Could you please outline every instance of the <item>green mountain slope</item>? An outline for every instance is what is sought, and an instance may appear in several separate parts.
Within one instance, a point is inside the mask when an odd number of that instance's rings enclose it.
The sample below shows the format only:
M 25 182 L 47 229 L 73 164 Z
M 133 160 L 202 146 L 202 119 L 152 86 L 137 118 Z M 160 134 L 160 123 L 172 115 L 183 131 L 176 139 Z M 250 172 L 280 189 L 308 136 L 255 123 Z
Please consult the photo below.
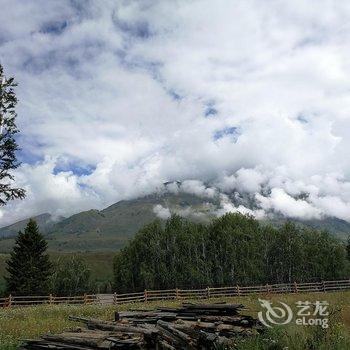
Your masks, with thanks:
M 28 222 L 29 218 L 28 219 L 22 220 L 8 226 L 0 228 L 0 238 L 11 237 L 9 236 L 17 235 L 18 231 L 23 231 Z M 47 232 L 54 224 L 62 218 L 55 220 L 52 217 L 49 213 L 44 213 L 33 217 L 36 221 L 40 227 L 43 232 Z
M 350 235 L 350 223 L 344 220 L 339 219 L 334 217 L 327 217 L 327 218 L 316 220 L 317 219 L 311 220 L 289 219 L 299 225 L 312 228 L 319 230 L 325 230 L 331 233 L 341 240 L 346 240 Z M 274 218 L 276 219 L 262 220 L 265 222 L 276 226 L 281 225 L 288 219 L 284 218 Z
M 157 218 L 153 210 L 155 205 L 159 204 L 165 207 L 169 207 L 175 211 L 180 211 L 190 207 L 194 210 L 205 213 L 206 209 L 206 203 L 203 199 L 193 195 L 184 193 L 177 195 L 167 193 L 165 194 L 155 194 L 132 200 L 127 200 L 118 202 L 103 210 L 91 210 L 82 212 L 61 220 L 53 225 L 39 225 L 42 231 L 46 236 L 50 250 L 67 252 L 72 251 L 106 251 L 118 249 L 124 245 L 127 240 L 133 236 L 135 232 L 143 226 Z M 16 235 L 20 226 L 21 230 L 28 220 L 23 220 L 19 226 L 19 223 L 12 225 L 0 230 L 0 237 L 5 237 L 1 232 L 6 232 L 6 237 Z M 8 238 L 0 240 L 0 252 L 5 252 L 11 249 L 14 240 Z M 200 220 L 205 219 L 209 216 L 205 216 Z M 193 217 L 194 221 L 199 218 Z
M 36 217 L 42 232 L 45 233 L 51 251 L 73 252 L 78 251 L 114 251 L 120 248 L 144 225 L 157 218 L 153 208 L 159 204 L 166 208 L 197 221 L 207 221 L 213 217 L 212 210 L 220 204 L 214 199 L 202 198 L 191 194 L 183 193 L 176 194 L 165 193 L 163 194 L 154 194 L 137 199 L 120 201 L 103 210 L 91 210 L 82 212 L 54 222 L 49 214 L 44 214 Z M 304 225 L 327 230 L 342 238 L 346 238 L 350 231 L 350 223 L 334 218 L 327 218 L 323 220 L 297 221 L 300 225 Z M 12 225 L 0 229 L 0 237 L 8 237 L 0 240 L 0 252 L 10 251 L 14 241 L 10 236 L 14 237 L 26 224 L 26 219 Z M 277 226 L 287 219 L 280 218 L 266 221 Z

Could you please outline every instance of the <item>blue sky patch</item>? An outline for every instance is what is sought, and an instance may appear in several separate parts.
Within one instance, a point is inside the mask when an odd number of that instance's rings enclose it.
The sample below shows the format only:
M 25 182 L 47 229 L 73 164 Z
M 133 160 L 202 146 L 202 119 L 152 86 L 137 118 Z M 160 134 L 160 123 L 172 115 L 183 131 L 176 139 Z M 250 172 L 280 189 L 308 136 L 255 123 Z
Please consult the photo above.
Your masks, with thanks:
M 214 136 L 214 140 L 216 140 L 220 139 L 224 137 L 228 137 L 228 136 L 232 137 L 234 141 L 237 141 L 239 134 L 240 134 L 237 127 L 228 127 L 215 131 Z
M 95 170 L 95 166 L 82 164 L 78 164 L 71 162 L 64 162 L 57 164 L 54 169 L 53 172 L 55 175 L 61 172 L 66 172 L 70 171 L 75 175 L 80 176 L 85 175 L 89 175 Z
M 218 111 L 216 107 L 215 108 L 215 103 L 214 101 L 210 101 L 205 104 L 204 115 L 206 117 L 212 117 L 218 114 Z
M 20 163 L 26 163 L 32 165 L 44 160 L 44 151 L 47 146 L 45 143 L 38 141 L 38 139 L 34 137 L 27 136 L 22 133 L 18 133 L 15 138 L 20 148 L 17 152 L 17 158 Z
M 68 25 L 68 21 L 65 20 L 63 21 L 49 22 L 44 24 L 41 29 L 40 32 L 47 34 L 59 35 L 66 29 Z
M 32 165 L 42 161 L 44 160 L 43 156 L 30 151 L 24 149 L 20 149 L 17 153 L 17 158 L 20 163 L 24 163 Z
M 215 116 L 218 112 L 216 108 L 212 106 L 208 106 L 205 110 L 205 116 L 208 117 Z

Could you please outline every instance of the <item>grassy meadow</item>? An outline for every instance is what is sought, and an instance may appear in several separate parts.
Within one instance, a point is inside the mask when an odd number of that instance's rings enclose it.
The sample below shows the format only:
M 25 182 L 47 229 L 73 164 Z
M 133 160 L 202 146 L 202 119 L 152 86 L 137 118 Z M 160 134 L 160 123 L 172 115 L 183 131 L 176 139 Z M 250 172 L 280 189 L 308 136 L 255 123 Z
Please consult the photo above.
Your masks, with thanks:
M 292 323 L 288 325 L 276 327 L 257 337 L 239 340 L 237 346 L 238 350 L 256 350 L 260 349 L 279 350 L 285 349 L 292 350 L 343 350 L 350 349 L 350 292 L 340 292 L 336 293 L 308 293 L 284 295 L 253 295 L 245 297 L 214 299 L 210 301 L 223 301 L 243 304 L 249 309 L 241 312 L 256 317 L 261 308 L 258 302 L 258 297 L 276 301 L 282 301 L 291 306 L 296 311 L 295 302 L 299 301 L 326 301 L 330 304 L 329 329 L 323 329 L 318 326 L 298 326 Z M 68 316 L 72 315 L 98 318 L 112 321 L 114 311 L 132 308 L 145 309 L 154 308 L 160 305 L 167 306 L 177 306 L 181 302 L 175 301 L 128 304 L 119 306 L 100 306 L 96 305 L 80 306 L 43 306 L 7 309 L 0 309 L 0 350 L 15 350 L 23 339 L 34 338 L 49 332 L 53 333 L 77 327 L 79 324 L 68 321 Z

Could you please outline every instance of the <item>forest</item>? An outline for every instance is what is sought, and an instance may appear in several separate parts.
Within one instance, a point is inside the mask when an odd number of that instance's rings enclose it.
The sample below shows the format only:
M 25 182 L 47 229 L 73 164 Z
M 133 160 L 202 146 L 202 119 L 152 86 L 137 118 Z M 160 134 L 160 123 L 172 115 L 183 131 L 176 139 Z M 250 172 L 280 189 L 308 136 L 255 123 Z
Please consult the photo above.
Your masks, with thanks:
M 208 225 L 191 222 L 178 216 L 173 216 L 163 224 L 157 220 L 141 229 L 125 248 L 116 253 L 114 260 L 114 289 L 119 292 L 127 292 L 146 289 L 189 288 L 212 286 L 226 286 L 255 284 L 316 281 L 348 277 L 350 269 L 349 258 L 345 244 L 327 232 L 301 227 L 289 221 L 279 227 L 275 227 L 261 223 L 252 217 L 236 213 L 230 213 L 214 220 Z

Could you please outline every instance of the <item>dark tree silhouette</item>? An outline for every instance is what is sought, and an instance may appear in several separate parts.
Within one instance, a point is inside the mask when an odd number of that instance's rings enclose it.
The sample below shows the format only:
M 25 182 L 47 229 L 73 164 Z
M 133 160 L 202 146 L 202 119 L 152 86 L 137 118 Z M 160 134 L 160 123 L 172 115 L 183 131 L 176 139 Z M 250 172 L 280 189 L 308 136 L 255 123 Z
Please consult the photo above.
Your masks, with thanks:
M 40 232 L 36 223 L 33 219 L 30 219 L 25 229 L 24 233 L 19 232 L 10 259 L 7 263 L 7 269 L 8 275 L 6 278 L 8 292 L 17 295 L 44 295 L 48 292 L 49 286 L 49 278 L 52 269 L 52 265 L 46 252 L 47 247 L 47 243 Z
M 20 188 L 13 187 L 14 178 L 10 171 L 17 168 L 19 165 L 16 158 L 16 151 L 18 150 L 18 146 L 14 137 L 19 131 L 15 122 L 16 116 L 15 107 L 17 103 L 17 98 L 14 89 L 17 85 L 14 81 L 14 78 L 5 78 L 3 68 L 0 63 L 0 205 L 4 205 L 10 200 L 17 199 L 15 198 L 23 199 L 25 195 L 25 191 Z

